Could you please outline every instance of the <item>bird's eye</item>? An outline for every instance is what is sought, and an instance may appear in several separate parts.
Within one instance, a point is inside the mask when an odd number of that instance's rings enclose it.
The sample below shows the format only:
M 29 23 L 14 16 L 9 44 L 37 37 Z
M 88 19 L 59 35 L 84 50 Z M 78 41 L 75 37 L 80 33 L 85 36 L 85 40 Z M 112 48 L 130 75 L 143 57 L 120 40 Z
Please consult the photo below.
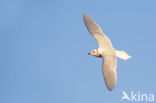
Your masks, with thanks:
M 92 52 L 95 53 L 95 51 Z

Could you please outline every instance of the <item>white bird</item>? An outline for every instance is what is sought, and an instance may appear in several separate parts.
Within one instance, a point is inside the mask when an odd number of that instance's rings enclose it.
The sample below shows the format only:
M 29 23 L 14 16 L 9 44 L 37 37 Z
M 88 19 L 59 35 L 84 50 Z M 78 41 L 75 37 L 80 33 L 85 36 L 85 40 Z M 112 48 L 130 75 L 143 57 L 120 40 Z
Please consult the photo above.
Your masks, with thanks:
M 86 14 L 83 15 L 84 22 L 87 28 L 90 33 L 96 40 L 98 44 L 98 48 L 93 50 L 89 53 L 87 53 L 97 57 L 102 57 L 103 59 L 102 69 L 104 77 L 105 83 L 107 87 L 111 92 L 115 86 L 117 79 L 116 64 L 117 66 L 117 57 L 122 58 L 120 59 L 126 60 L 132 57 L 130 56 L 125 52 L 123 51 L 114 50 L 116 49 L 112 46 L 112 44 L 109 39 L 103 32 L 96 22 L 90 17 Z

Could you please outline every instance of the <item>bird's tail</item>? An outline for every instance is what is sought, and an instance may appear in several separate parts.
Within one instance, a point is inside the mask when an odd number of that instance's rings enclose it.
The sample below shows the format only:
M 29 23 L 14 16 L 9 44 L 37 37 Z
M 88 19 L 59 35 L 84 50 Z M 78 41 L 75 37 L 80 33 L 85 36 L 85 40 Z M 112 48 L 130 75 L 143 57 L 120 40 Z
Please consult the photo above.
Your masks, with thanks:
M 124 51 L 120 51 L 116 50 L 116 56 L 121 59 L 126 60 L 130 59 L 132 57 L 130 56 Z

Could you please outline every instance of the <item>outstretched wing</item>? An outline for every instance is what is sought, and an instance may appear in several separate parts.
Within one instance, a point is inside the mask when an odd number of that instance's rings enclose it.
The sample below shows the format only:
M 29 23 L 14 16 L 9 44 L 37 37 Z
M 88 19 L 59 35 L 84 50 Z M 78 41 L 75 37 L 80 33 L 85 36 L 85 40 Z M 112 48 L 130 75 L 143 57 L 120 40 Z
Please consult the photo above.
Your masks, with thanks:
M 117 76 L 116 67 L 117 61 L 116 56 L 105 55 L 104 57 L 103 55 L 103 62 L 102 67 L 105 83 L 106 85 L 109 90 L 112 91 L 115 86 L 117 80 Z
M 99 46 L 100 47 L 104 48 L 107 47 L 105 48 L 109 47 L 113 47 L 108 37 L 103 33 L 101 29 L 95 21 L 90 17 L 86 14 L 83 15 L 84 21 L 84 22 L 87 28 L 90 33 L 96 40 Z

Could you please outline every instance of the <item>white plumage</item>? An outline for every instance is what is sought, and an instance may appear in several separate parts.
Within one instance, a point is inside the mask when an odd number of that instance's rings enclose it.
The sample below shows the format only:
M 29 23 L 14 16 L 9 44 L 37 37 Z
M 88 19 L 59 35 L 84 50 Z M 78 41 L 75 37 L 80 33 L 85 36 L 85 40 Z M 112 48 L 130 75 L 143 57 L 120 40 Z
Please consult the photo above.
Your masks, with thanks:
M 96 40 L 98 44 L 98 48 L 90 52 L 89 54 L 99 57 L 102 57 L 103 58 L 103 62 L 102 67 L 104 78 L 107 88 L 111 91 L 115 86 L 117 79 L 116 64 L 117 66 L 117 58 L 115 57 L 118 57 L 124 60 L 126 60 L 132 57 L 130 56 L 126 53 L 127 52 L 115 50 L 112 44 L 109 39 L 103 32 L 96 22 L 90 17 L 86 14 L 84 14 L 83 19 L 84 17 L 84 22 L 87 28 L 90 33 Z

